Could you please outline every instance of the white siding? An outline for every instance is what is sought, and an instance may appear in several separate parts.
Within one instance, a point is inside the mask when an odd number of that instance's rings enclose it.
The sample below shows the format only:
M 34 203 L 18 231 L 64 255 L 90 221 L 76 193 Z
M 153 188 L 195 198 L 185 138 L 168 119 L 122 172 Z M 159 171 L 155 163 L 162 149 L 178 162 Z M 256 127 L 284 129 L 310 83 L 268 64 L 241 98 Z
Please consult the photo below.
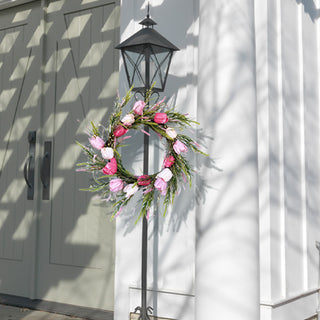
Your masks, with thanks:
M 319 178 L 319 69 L 319 1 L 295 0 L 216 1 L 204 0 L 166 2 L 153 0 L 151 15 L 159 24 L 156 28 L 161 32 L 175 30 L 164 35 L 183 49 L 175 55 L 166 92 L 178 105 L 182 105 L 195 112 L 205 133 L 199 133 L 200 141 L 205 144 L 212 158 L 203 161 L 198 157 L 196 164 L 202 170 L 195 187 L 202 197 L 193 216 L 193 208 L 187 212 L 186 229 L 179 229 L 179 238 L 168 228 L 162 228 L 162 233 L 154 238 L 150 236 L 150 261 L 162 264 L 152 242 L 157 241 L 168 248 L 165 259 L 167 265 L 175 265 L 174 269 L 163 268 L 159 265 L 149 267 L 158 275 L 153 284 L 150 279 L 149 288 L 153 289 L 157 304 L 156 314 L 173 318 L 178 314 L 181 319 L 226 319 L 301 320 L 316 315 L 319 272 L 319 253 L 314 245 L 319 238 L 320 215 Z M 140 267 L 140 226 L 129 233 L 125 222 L 119 220 L 117 227 L 116 309 L 115 320 L 122 318 L 139 303 Z M 144 16 L 147 1 L 122 2 L 121 36 L 123 40 L 141 27 L 136 23 Z M 189 95 L 199 97 L 183 104 L 186 90 Z M 171 292 L 173 304 L 164 304 L 167 292 Z M 125 274 L 127 260 L 135 262 L 129 273 Z M 179 199 L 175 208 L 188 207 L 184 199 Z M 185 275 L 185 283 L 174 277 L 179 272 Z M 186 289 L 186 284 L 195 282 L 195 291 Z M 183 273 L 188 268 L 195 268 L 194 281 L 191 273 Z M 187 305 L 187 311 L 180 315 L 177 310 Z M 196 218 L 196 238 L 191 231 Z M 120 85 L 124 86 L 125 78 L 122 72 Z M 184 295 L 180 300 L 173 297 L 178 293 Z M 177 248 L 178 256 L 169 247 Z M 260 260 L 257 254 L 260 241 Z M 260 237 L 258 241 L 258 218 Z M 120 249 L 126 247 L 122 255 Z M 169 282 L 161 279 L 170 278 Z
M 174 206 L 164 219 L 161 212 L 154 211 L 155 216 L 151 215 L 149 230 L 148 286 L 152 291 L 148 291 L 148 304 L 154 308 L 154 314 L 163 317 L 193 320 L 195 299 L 194 292 L 195 231 L 196 233 L 195 218 L 196 204 L 193 195 L 194 189 L 183 191 Z M 197 102 L 196 80 L 197 72 L 197 55 L 195 49 L 197 45 L 198 27 L 197 1 L 191 0 L 179 0 L 177 1 L 150 1 L 150 8 L 151 18 L 157 22 L 155 29 L 178 47 L 180 51 L 174 54 L 165 92 L 161 96 L 168 96 L 169 105 L 175 105 L 184 113 L 189 113 L 191 117 L 196 118 Z M 133 205 L 121 212 L 121 217 L 117 218 L 115 289 L 115 319 L 127 319 L 130 312 L 140 305 L 140 298 L 141 224 L 133 225 L 136 217 Z M 138 24 L 147 14 L 147 1 L 139 0 L 137 1 L 122 1 L 121 12 L 121 40 L 126 39 L 142 27 Z M 125 148 L 129 150 L 122 156 L 125 166 L 131 168 L 133 159 L 129 157 L 130 149 L 135 156 L 133 164 L 136 170 L 140 169 L 143 149 L 142 142 L 137 141 L 135 145 Z M 150 162 L 149 172 L 158 171 L 162 163 L 158 150 L 158 136 L 154 142 L 151 138 Z M 120 83 L 121 95 L 128 88 L 123 67 L 120 72 Z
M 211 158 L 203 160 L 201 173 L 207 187 L 202 190 L 206 193 L 205 202 L 198 206 L 197 222 L 196 297 L 196 319 L 224 319 L 255 320 L 259 318 L 258 222 L 258 180 L 256 112 L 254 5 L 253 1 L 200 1 L 200 16 L 198 104 L 198 118 L 205 133 L 212 140 L 205 140 Z M 214 170 L 217 166 L 221 171 Z
M 193 1 L 189 0 L 167 1 L 151 1 L 151 16 L 158 24 L 155 28 L 182 50 L 175 53 L 165 93 L 179 109 L 200 120 L 201 125 L 197 131 L 198 139 L 210 153 L 210 159 L 198 157 L 194 163 L 197 169 L 202 168 L 201 173 L 194 181 L 194 189 L 185 191 L 178 197 L 172 210 L 163 219 L 159 211 L 159 221 L 152 216 L 150 229 L 149 256 L 149 304 L 155 308 L 155 315 L 181 320 L 208 319 L 222 319 L 257 320 L 259 315 L 258 222 L 258 193 L 257 146 L 255 82 L 254 19 L 253 1 Z M 124 215 L 131 215 L 130 207 L 117 222 L 115 288 L 115 320 L 126 319 L 130 311 L 140 304 L 140 264 L 141 226 L 130 224 Z M 140 28 L 139 21 L 145 16 L 147 0 L 122 1 L 121 24 L 121 40 L 125 39 Z M 122 69 L 120 73 L 120 86 L 125 87 L 126 80 Z M 154 224 L 160 224 L 152 234 Z M 214 170 L 215 166 L 221 167 L 222 171 Z
M 315 241 L 319 240 L 320 206 L 318 193 L 319 189 L 319 91 L 318 12 L 314 2 L 286 0 L 282 1 L 271 0 L 267 1 L 256 1 L 256 40 L 258 109 L 260 205 L 260 261 L 261 283 L 261 319 L 305 319 L 316 313 L 319 270 L 319 254 L 315 246 Z

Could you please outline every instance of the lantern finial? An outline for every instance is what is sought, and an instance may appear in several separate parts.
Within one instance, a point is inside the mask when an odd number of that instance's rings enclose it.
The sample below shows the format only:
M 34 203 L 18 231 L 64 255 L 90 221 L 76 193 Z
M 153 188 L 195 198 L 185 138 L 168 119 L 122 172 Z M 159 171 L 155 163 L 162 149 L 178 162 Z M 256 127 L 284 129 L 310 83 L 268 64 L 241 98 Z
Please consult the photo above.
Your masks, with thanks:
M 142 20 L 139 24 L 140 24 L 147 27 L 148 28 L 152 27 L 153 29 L 153 26 L 157 24 L 155 21 L 150 18 L 150 4 L 148 0 L 147 13 L 146 18 Z

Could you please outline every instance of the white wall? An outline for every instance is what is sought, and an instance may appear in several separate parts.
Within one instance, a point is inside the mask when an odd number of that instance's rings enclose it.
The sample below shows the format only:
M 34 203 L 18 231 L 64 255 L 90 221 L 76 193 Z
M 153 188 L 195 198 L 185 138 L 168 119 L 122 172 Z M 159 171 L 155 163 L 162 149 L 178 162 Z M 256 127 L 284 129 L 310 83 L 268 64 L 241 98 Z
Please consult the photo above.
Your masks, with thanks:
M 200 142 L 206 146 L 211 158 L 196 157 L 194 164 L 199 171 L 193 191 L 182 194 L 166 218 L 151 219 L 150 230 L 156 225 L 156 234 L 150 235 L 149 272 L 150 304 L 156 307 L 156 314 L 174 319 L 301 320 L 316 314 L 319 271 L 319 255 L 314 242 L 319 239 L 319 120 L 319 0 L 230 0 L 178 0 L 172 1 L 152 0 L 151 16 L 158 22 L 157 30 L 182 49 L 174 57 L 165 94 L 175 103 L 197 118 L 203 129 L 196 132 Z M 141 226 L 134 227 L 121 217 L 117 222 L 116 293 L 115 320 L 127 319 L 129 313 L 139 303 Z M 122 41 L 141 27 L 137 24 L 145 15 L 146 1 L 122 1 L 121 33 Z M 120 84 L 125 84 L 123 69 Z
M 153 295 L 149 294 L 150 302 L 158 316 L 180 319 L 230 319 L 257 320 L 259 315 L 258 246 L 258 204 L 255 79 L 253 1 L 197 1 L 187 0 L 167 1 L 155 0 L 151 3 L 151 15 L 158 23 L 156 29 L 181 49 L 174 56 L 165 94 L 180 108 L 199 120 L 202 124 L 196 133 L 200 142 L 205 145 L 211 156 L 207 159 L 197 158 L 194 164 L 200 171 L 193 190 L 182 193 L 166 218 L 151 218 L 150 231 L 158 223 L 157 232 L 150 237 L 149 256 L 150 265 L 148 287 L 153 290 Z M 117 220 L 116 294 L 115 319 L 127 319 L 129 312 L 139 305 L 141 225 L 133 227 L 124 216 Z M 121 15 L 121 36 L 123 41 L 141 27 L 137 24 L 145 15 L 146 1 L 123 1 Z M 120 84 L 124 92 L 125 77 L 122 69 Z
M 257 84 L 259 113 L 258 124 L 259 132 L 260 232 L 261 305 L 262 319 L 305 319 L 315 314 L 317 306 L 317 293 L 319 274 L 319 254 L 314 242 L 319 239 L 319 227 L 320 223 L 319 208 L 319 78 L 319 1 L 267 0 L 256 1 Z
M 199 73 L 198 93 L 199 97 L 198 118 L 204 128 L 207 135 L 215 138 L 208 143 L 209 152 L 216 163 L 209 160 L 204 162 L 202 173 L 208 186 L 205 202 L 198 207 L 197 219 L 198 223 L 196 273 L 196 319 L 233 319 L 254 320 L 259 319 L 258 221 L 258 181 L 257 158 L 255 71 L 254 40 L 254 10 L 253 1 L 218 1 L 202 0 L 200 4 Z M 215 165 L 222 169 L 221 173 L 213 169 Z
M 194 319 L 194 303 L 195 235 L 196 230 L 195 219 L 196 208 L 193 190 L 187 190 L 181 193 L 172 209 L 164 219 L 160 211 L 158 216 L 151 216 L 149 228 L 149 253 L 148 276 L 148 288 L 154 291 L 148 293 L 149 304 L 154 308 L 154 314 L 165 317 L 190 320 Z M 150 5 L 151 17 L 159 24 L 154 28 L 181 49 L 174 54 L 165 92 L 161 97 L 168 96 L 169 104 L 178 106 L 179 110 L 184 113 L 189 113 L 191 117 L 196 118 L 197 114 L 197 87 L 196 83 L 197 71 L 197 30 L 198 21 L 196 1 L 190 0 L 164 1 L 160 0 L 151 0 Z M 116 255 L 115 319 L 128 319 L 129 313 L 134 311 L 135 307 L 140 305 L 140 291 L 141 231 L 141 224 L 134 226 L 134 217 L 130 223 L 126 217 L 134 215 L 134 206 L 124 211 L 117 220 Z M 138 23 L 145 17 L 147 1 L 139 0 L 137 1 L 122 1 L 121 14 L 121 40 L 125 39 L 141 28 Z M 142 141 L 129 148 L 130 160 L 123 155 L 126 166 L 130 167 L 131 157 L 135 158 L 134 165 L 135 169 L 141 168 L 142 150 Z M 158 166 L 162 164 L 157 148 L 158 143 L 151 139 L 150 162 L 149 172 L 158 171 Z M 122 93 L 128 88 L 123 68 L 120 74 L 120 87 Z M 135 151 L 139 148 L 140 155 Z

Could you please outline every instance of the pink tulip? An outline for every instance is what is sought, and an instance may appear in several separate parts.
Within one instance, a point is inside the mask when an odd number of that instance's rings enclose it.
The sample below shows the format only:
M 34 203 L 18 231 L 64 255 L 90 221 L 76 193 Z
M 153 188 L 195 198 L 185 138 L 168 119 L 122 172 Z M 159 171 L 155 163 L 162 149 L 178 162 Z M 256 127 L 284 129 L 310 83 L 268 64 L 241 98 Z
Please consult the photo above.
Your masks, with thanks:
M 97 136 L 92 136 L 89 140 L 90 144 L 96 149 L 100 150 L 104 147 L 105 143 L 103 139 Z
M 110 191 L 115 192 L 115 193 L 121 191 L 123 188 L 123 181 L 120 179 L 114 179 L 110 181 L 109 185 Z
M 122 136 L 128 132 L 128 129 L 124 128 L 123 126 L 119 124 L 114 130 L 114 132 L 113 132 L 115 137 L 119 137 Z
M 166 113 L 156 113 L 154 117 L 154 122 L 155 122 L 159 124 L 166 124 L 164 123 L 168 122 L 168 118 Z
M 117 171 L 117 163 L 115 158 L 112 158 L 106 165 L 102 170 L 104 174 L 109 175 L 114 175 Z
M 143 176 L 139 176 L 138 179 L 138 185 L 142 186 L 146 186 L 150 184 L 151 182 L 150 177 L 147 175 L 141 175 Z
M 180 154 L 182 152 L 187 152 L 188 150 L 187 146 L 180 141 L 178 140 L 174 143 L 173 147 L 174 151 L 178 154 Z
M 171 167 L 174 163 L 175 162 L 175 158 L 171 155 L 170 155 L 166 157 L 164 161 L 164 167 L 167 168 Z
M 134 105 L 133 110 L 136 114 L 141 115 L 143 114 L 143 110 L 145 106 L 145 102 L 141 100 L 137 101 Z
M 167 182 L 165 181 L 161 178 L 157 178 L 154 184 L 154 187 L 161 192 L 161 195 L 165 195 L 166 193 L 167 186 Z

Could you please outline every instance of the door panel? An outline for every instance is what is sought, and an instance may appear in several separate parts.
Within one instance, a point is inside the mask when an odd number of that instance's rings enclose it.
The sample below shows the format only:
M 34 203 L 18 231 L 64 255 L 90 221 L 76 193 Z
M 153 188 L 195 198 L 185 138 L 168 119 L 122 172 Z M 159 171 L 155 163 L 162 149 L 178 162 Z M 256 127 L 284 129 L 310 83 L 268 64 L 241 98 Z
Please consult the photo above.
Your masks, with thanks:
M 94 0 L 86 1 L 61 1 L 47 1 L 47 11 L 39 7 L 42 2 L 38 1 L 31 4 L 0 11 L 0 169 L 0 292 L 53 301 L 109 310 L 113 310 L 114 253 L 114 240 L 115 224 L 110 221 L 106 204 L 93 199 L 92 194 L 78 190 L 90 184 L 90 174 L 76 172 L 76 163 L 82 161 L 80 151 L 75 141 L 86 142 L 88 137 L 85 131 L 92 120 L 98 123 L 107 120 L 111 112 L 118 85 L 118 56 L 114 46 L 118 43 L 119 23 L 119 1 Z M 27 200 L 27 187 L 23 175 L 29 151 L 28 132 L 37 130 L 35 165 L 35 187 L 34 200 Z M 49 181 L 48 194 L 43 199 L 43 181 Z M 41 172 L 45 167 L 50 173 L 50 179 L 41 179 Z M 46 155 L 45 147 L 51 144 L 51 156 Z M 42 38 L 43 31 L 47 37 Z M 44 16 L 46 23 L 42 24 Z
M 30 280 L 34 277 L 35 255 L 34 247 L 35 231 L 35 202 L 27 199 L 27 186 L 25 182 L 23 173 L 29 150 L 28 133 L 39 129 L 39 106 L 37 101 L 32 101 L 29 93 L 38 91 L 38 79 L 41 72 L 34 61 L 39 58 L 39 48 L 33 45 L 27 46 L 33 35 L 39 20 L 39 8 L 37 4 L 20 6 L 19 10 L 13 9 L 0 12 L 0 292 L 25 296 L 31 296 L 33 291 L 33 284 Z M 19 11 L 29 13 L 30 20 L 24 20 L 25 15 L 19 15 Z M 35 156 L 29 164 L 34 165 Z
M 91 120 L 98 122 L 106 121 L 116 94 L 118 62 L 117 54 L 114 49 L 117 40 L 118 6 L 115 2 L 101 1 L 91 1 L 90 5 L 83 5 L 79 2 L 61 1 L 60 11 L 49 11 L 48 20 L 52 24 L 47 36 L 45 81 L 49 86 L 44 98 L 45 106 L 44 127 L 48 126 L 48 131 L 44 131 L 45 141 L 52 141 L 53 154 L 52 163 L 52 181 L 50 201 L 41 201 L 41 218 L 40 237 L 39 276 L 37 290 L 38 297 L 50 300 L 113 310 L 114 222 L 110 222 L 105 204 L 93 199 L 93 195 L 79 190 L 89 185 L 90 175 L 75 172 L 77 162 L 81 161 L 80 148 L 76 145 L 75 140 L 85 142 L 89 138 L 84 131 L 90 124 Z M 115 84 L 104 89 L 107 82 L 113 77 Z M 109 94 L 102 95 L 103 90 L 109 90 Z
M 11 73 L 9 67 L 18 65 L 21 55 L 18 45 L 12 47 L 3 58 L 3 65 L 1 69 L 2 106 L 0 119 L 1 131 L 1 140 L 0 144 L 1 154 L 0 163 L 1 167 L 0 186 L 1 216 L 3 232 L 0 233 L 0 258 L 19 261 L 23 261 L 23 243 L 15 241 L 14 235 L 24 217 L 24 210 L 21 210 L 25 203 L 26 195 L 26 185 L 24 182 L 22 172 L 23 163 L 27 155 L 27 137 L 29 124 L 31 119 L 30 115 L 23 115 L 19 97 L 23 88 L 23 83 L 22 79 L 14 83 L 8 77 Z M 2 44 L 14 39 L 6 36 L 5 34 L 13 35 L 5 32 L 8 30 L 2 30 Z M 23 79 L 26 73 L 26 68 L 21 67 L 21 73 Z M 20 143 L 24 135 L 24 143 Z M 28 56 L 27 51 L 23 50 L 26 56 Z

